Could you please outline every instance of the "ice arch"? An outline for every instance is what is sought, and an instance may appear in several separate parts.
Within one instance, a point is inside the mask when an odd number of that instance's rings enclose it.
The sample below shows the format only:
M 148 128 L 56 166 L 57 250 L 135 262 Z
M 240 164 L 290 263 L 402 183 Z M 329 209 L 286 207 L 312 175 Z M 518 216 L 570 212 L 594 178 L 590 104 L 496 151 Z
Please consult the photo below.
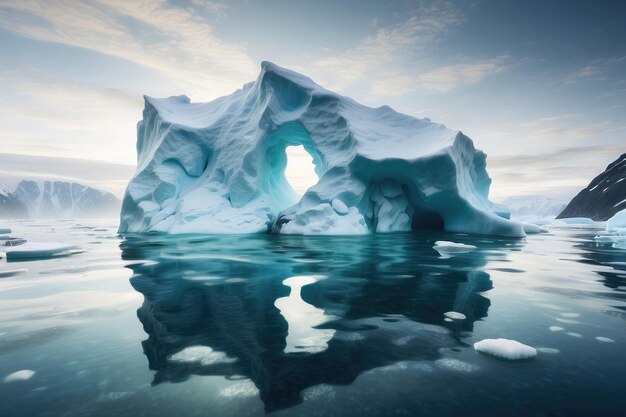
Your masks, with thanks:
M 314 167 L 314 171 L 318 178 L 325 172 L 326 168 L 322 157 L 313 143 L 310 136 L 304 127 L 300 123 L 290 122 L 281 126 L 275 131 L 267 135 L 260 143 L 261 151 L 256 154 L 262 155 L 258 177 L 260 190 L 274 200 L 274 205 L 281 210 L 285 209 L 298 202 L 301 194 L 295 191 L 285 176 L 288 159 L 286 151 L 288 147 L 300 146 L 311 156 Z
M 143 119 L 138 125 L 138 169 L 127 188 L 123 203 L 119 232 L 124 233 L 158 231 L 172 233 L 235 233 L 266 232 L 300 234 L 354 234 L 409 231 L 422 228 L 442 228 L 447 231 L 518 237 L 524 236 L 522 224 L 508 220 L 506 209 L 489 202 L 488 195 L 491 181 L 486 170 L 486 155 L 475 148 L 472 140 L 461 132 L 449 129 L 443 125 L 401 114 L 386 106 L 370 108 L 321 87 L 308 78 L 265 61 L 258 79 L 232 94 L 207 103 L 191 103 L 186 95 L 161 99 L 146 97 Z M 293 190 L 284 176 L 287 160 L 286 149 L 290 146 L 301 146 L 311 155 L 319 181 L 300 197 Z

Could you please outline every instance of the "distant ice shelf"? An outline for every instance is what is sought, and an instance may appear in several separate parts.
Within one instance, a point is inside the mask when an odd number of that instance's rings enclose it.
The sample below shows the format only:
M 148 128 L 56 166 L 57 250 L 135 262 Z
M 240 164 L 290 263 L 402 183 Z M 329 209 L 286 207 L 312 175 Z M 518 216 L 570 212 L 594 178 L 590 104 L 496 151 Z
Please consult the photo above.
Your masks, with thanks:
M 249 233 L 270 231 L 275 233 L 343 235 L 400 232 L 424 229 L 515 237 L 525 237 L 523 225 L 509 219 L 507 209 L 488 200 L 491 180 L 486 170 L 486 155 L 474 147 L 472 140 L 461 132 L 430 121 L 401 114 L 386 106 L 370 108 L 321 87 L 305 76 L 264 61 L 258 79 L 232 94 L 207 103 L 191 103 L 189 97 L 181 96 L 159 99 L 146 96 L 143 120 L 139 122 L 137 144 L 138 162 L 137 171 L 129 183 L 124 197 L 119 232 L 124 233 L 164 232 L 171 233 Z M 289 146 L 301 146 L 311 155 L 319 181 L 299 198 L 284 176 L 287 159 L 285 150 Z

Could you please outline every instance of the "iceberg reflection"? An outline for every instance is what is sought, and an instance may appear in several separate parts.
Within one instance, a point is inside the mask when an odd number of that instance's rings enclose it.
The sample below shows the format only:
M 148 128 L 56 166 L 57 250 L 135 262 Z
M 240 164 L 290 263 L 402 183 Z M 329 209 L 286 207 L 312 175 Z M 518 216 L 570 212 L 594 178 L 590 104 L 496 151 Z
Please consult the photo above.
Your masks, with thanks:
M 158 236 L 128 237 L 121 244 L 123 259 L 136 261 L 127 266 L 133 270 L 131 285 L 145 297 L 137 315 L 149 337 L 142 344 L 150 369 L 155 371 L 153 384 L 184 381 L 193 375 L 219 375 L 229 378 L 244 378 L 257 388 L 268 412 L 293 406 L 301 402 L 303 390 L 320 384 L 335 385 L 350 384 L 364 371 L 405 361 L 434 361 L 441 358 L 440 349 L 454 347 L 460 343 L 459 332 L 472 330 L 474 321 L 486 317 L 490 302 L 482 293 L 492 288 L 490 276 L 482 270 L 490 258 L 505 256 L 503 251 L 486 250 L 442 260 L 432 248 L 434 234 L 388 236 L 303 238 L 296 236 Z M 468 318 L 460 323 L 445 323 L 444 313 L 452 310 L 462 313 Z M 485 241 L 480 247 L 497 249 L 503 242 Z
M 312 284 L 325 277 L 319 276 L 296 276 L 284 280 L 283 284 L 291 288 L 289 296 L 280 298 L 275 301 L 274 305 L 279 309 L 281 314 L 288 324 L 288 333 L 286 341 L 285 353 L 293 353 L 302 352 L 315 353 L 325 351 L 328 347 L 328 341 L 335 335 L 335 330 L 331 329 L 316 329 L 315 327 L 332 320 L 332 317 L 326 316 L 323 310 L 305 302 L 301 296 L 301 290 L 303 286 Z

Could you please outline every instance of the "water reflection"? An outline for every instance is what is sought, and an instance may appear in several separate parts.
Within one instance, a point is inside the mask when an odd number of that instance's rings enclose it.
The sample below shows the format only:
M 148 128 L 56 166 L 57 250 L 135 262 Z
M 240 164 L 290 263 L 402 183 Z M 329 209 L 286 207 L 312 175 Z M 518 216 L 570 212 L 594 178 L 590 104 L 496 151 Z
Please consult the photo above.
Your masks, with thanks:
M 459 345 L 458 332 L 472 329 L 474 321 L 486 317 L 490 302 L 481 293 L 493 287 L 490 278 L 482 269 L 489 259 L 505 256 L 502 251 L 490 250 L 511 242 L 484 240 L 477 251 L 443 260 L 431 247 L 438 236 L 408 235 L 319 238 L 290 236 L 128 237 L 121 245 L 123 259 L 138 261 L 128 265 L 133 271 L 132 286 L 144 296 L 144 302 L 137 314 L 148 336 L 142 344 L 151 369 L 155 371 L 153 384 L 183 381 L 193 375 L 220 375 L 230 378 L 248 378 L 255 384 L 268 412 L 299 404 L 303 389 L 320 384 L 351 384 L 363 371 L 405 360 L 435 360 L 440 358 L 439 349 Z M 465 314 L 468 318 L 460 324 L 445 322 L 443 314 L 452 310 Z

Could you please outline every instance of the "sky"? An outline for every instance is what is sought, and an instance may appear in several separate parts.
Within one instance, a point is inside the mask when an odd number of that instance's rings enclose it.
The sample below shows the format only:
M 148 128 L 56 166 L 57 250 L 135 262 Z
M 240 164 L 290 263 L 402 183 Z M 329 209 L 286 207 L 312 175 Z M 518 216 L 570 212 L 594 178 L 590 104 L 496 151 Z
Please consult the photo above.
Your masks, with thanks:
M 513 195 L 540 194 L 568 200 L 626 149 L 626 1 L 529 0 L 423 1 L 403 0 L 320 0 L 314 1 L 242 0 L 222 1 L 200 0 L 0 0 L 0 182 L 11 184 L 24 176 L 32 178 L 66 178 L 98 186 L 121 196 L 136 161 L 136 123 L 141 117 L 144 94 L 159 97 L 186 94 L 194 101 L 207 101 L 230 93 L 256 78 L 264 59 L 305 74 L 323 86 L 371 106 L 388 105 L 401 112 L 433 120 L 464 132 L 489 156 L 487 168 L 493 180 L 491 195 L 496 202 Z M 290 150 L 290 170 L 304 184 L 310 157 Z

